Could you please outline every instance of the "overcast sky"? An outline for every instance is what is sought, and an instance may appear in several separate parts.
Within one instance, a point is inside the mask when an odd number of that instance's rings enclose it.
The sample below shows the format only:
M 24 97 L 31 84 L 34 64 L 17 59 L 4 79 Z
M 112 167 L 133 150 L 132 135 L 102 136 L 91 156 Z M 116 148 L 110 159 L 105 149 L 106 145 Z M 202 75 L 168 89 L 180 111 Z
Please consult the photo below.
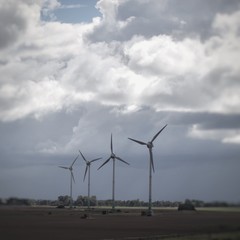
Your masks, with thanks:
M 39 199 L 55 199 L 59 196 L 69 194 L 70 177 L 69 172 L 57 166 L 69 166 L 81 150 L 87 159 L 102 157 L 101 161 L 92 163 L 91 174 L 91 194 L 96 195 L 98 199 L 111 199 L 112 161 L 99 170 L 96 169 L 110 156 L 110 137 L 112 132 L 114 153 L 131 164 L 129 165 L 116 161 L 116 199 L 148 199 L 148 188 L 149 158 L 148 149 L 129 140 L 128 136 L 143 141 L 149 141 L 165 124 L 169 124 L 155 141 L 153 150 L 155 169 L 153 176 L 153 200 L 183 200 L 187 198 L 207 201 L 222 200 L 232 202 L 240 202 L 240 56 L 240 4 L 239 0 L 106 0 L 17 0 L 0 0 L 0 197 L 25 197 Z M 75 183 L 73 187 L 74 200 L 79 195 L 87 195 L 87 182 L 83 182 L 85 166 L 83 161 L 80 157 L 74 166 Z

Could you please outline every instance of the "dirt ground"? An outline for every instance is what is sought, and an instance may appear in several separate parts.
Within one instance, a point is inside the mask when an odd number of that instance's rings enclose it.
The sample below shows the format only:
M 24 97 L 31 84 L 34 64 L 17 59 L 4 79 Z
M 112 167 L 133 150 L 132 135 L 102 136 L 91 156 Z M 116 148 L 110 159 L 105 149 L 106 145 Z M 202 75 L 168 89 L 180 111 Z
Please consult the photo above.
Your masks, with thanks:
M 210 234 L 212 233 L 240 231 L 240 212 L 206 212 L 202 211 L 190 212 L 166 211 L 156 211 L 153 217 L 141 216 L 141 211 L 133 212 L 110 213 L 103 216 L 102 211 L 96 212 L 91 212 L 85 220 L 83 217 L 85 213 L 81 210 L 77 209 L 36 208 L 30 207 L 26 208 L 20 207 L 0 207 L 0 238 L 6 240 L 25 239 L 38 240 L 59 239 L 57 240 L 92 239 L 144 239 L 148 237 L 154 239 L 154 236 L 163 236 L 168 235 L 172 236 L 179 235 L 186 235 L 204 233 Z

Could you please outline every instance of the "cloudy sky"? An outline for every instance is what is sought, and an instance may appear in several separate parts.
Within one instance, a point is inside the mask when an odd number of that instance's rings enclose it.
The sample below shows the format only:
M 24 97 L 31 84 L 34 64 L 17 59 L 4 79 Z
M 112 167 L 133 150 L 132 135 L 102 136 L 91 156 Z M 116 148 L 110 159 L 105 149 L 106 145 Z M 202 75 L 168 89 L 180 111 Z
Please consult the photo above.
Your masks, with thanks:
M 81 150 L 87 159 L 102 157 L 101 161 L 92 164 L 91 193 L 99 199 L 110 199 L 111 195 L 112 162 L 97 171 L 97 168 L 110 156 L 110 135 L 113 134 L 113 145 L 115 153 L 131 165 L 116 162 L 116 199 L 148 199 L 148 179 L 149 157 L 147 148 L 130 141 L 128 137 L 149 141 L 165 124 L 169 124 L 155 141 L 153 150 L 155 167 L 153 178 L 153 200 L 183 200 L 187 198 L 209 201 L 220 200 L 235 202 L 240 202 L 240 58 L 240 0 L 181 0 L 17 0 L 0 1 L 0 197 L 25 197 L 39 199 L 56 199 L 60 195 L 69 195 L 70 175 L 58 165 L 69 166 Z M 79 158 L 74 166 L 74 172 L 76 183 L 73 188 L 74 197 L 87 194 L 87 182 L 82 182 L 85 168 L 83 160 Z

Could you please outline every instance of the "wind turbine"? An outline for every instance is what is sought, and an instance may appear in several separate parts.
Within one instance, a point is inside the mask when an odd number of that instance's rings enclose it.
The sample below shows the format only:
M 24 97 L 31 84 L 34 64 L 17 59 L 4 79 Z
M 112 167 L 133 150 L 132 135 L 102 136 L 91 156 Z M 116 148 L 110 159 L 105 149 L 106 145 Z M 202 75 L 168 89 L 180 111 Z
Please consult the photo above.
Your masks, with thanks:
M 160 131 L 155 134 L 151 141 L 147 142 L 148 143 L 144 142 L 130 138 L 127 138 L 133 141 L 142 145 L 146 145 L 149 150 L 150 157 L 149 164 L 149 198 L 148 215 L 151 216 L 152 214 L 152 169 L 154 173 L 154 165 L 153 158 L 152 149 L 154 145 L 153 144 L 154 141 L 158 136 L 164 129 L 167 125 L 167 123 Z
M 113 175 L 112 192 L 112 209 L 114 212 L 115 208 L 115 161 L 116 159 L 124 163 L 129 165 L 129 163 L 120 158 L 121 157 L 116 156 L 114 152 L 113 151 L 112 134 L 111 135 L 111 144 L 110 142 L 111 153 L 110 157 L 98 168 L 98 170 L 102 167 L 112 159 L 113 161 Z
M 91 163 L 96 161 L 102 158 L 97 158 L 90 161 L 87 161 L 86 159 L 80 150 L 79 151 L 79 152 L 81 155 L 86 164 L 86 167 L 84 176 L 84 180 L 85 180 L 87 172 L 88 172 L 88 210 L 90 207 L 90 169 Z
M 72 180 L 73 180 L 75 184 L 75 181 L 73 173 L 73 166 L 79 156 L 79 154 L 74 160 L 70 166 L 71 167 L 59 166 L 61 168 L 70 170 L 70 207 L 71 209 L 73 204 L 72 197 Z

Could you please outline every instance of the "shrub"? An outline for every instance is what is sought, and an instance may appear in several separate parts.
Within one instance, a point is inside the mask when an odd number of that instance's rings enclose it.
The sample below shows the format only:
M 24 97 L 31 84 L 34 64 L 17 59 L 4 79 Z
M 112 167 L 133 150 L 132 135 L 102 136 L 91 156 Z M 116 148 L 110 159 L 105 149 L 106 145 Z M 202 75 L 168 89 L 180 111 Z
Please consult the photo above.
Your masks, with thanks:
M 188 210 L 192 211 L 195 211 L 196 210 L 193 204 L 191 203 L 183 203 L 185 204 L 180 204 L 178 207 L 178 211 Z

